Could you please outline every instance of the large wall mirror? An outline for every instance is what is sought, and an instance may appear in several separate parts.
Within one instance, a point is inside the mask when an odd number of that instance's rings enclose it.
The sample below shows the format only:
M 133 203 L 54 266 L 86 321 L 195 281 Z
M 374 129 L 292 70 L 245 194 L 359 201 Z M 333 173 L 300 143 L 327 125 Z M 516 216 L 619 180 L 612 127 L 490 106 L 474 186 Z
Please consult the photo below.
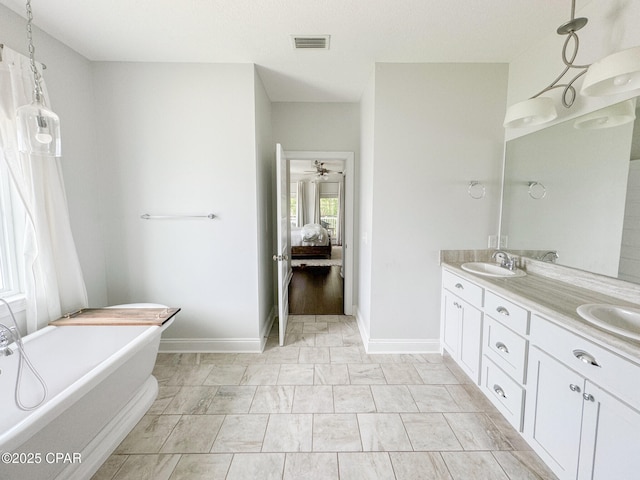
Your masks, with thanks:
M 507 142 L 501 222 L 501 236 L 506 239 L 506 248 L 516 250 L 557 251 L 555 263 L 640 284 L 640 119 L 634 122 L 633 118 L 639 116 L 634 99 L 521 137 Z

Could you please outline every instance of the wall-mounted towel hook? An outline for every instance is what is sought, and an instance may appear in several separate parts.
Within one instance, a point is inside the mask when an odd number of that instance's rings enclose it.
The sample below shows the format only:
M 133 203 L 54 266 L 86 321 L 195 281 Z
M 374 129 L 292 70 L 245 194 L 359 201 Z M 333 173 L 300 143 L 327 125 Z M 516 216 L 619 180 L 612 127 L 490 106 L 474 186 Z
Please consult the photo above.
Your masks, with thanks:
M 486 187 L 480 182 L 474 180 L 469 182 L 468 191 L 469 196 L 474 199 L 480 199 L 485 197 L 486 191 Z
M 543 199 L 546 195 L 547 191 L 545 186 L 541 183 L 537 181 L 529 181 L 528 184 L 528 193 L 531 198 L 535 200 Z

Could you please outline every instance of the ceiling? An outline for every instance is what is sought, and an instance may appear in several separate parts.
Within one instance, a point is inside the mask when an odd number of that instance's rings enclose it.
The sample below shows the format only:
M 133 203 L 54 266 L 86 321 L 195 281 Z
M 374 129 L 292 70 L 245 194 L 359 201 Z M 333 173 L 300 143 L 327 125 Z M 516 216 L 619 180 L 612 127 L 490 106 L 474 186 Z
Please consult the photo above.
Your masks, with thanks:
M 289 170 L 293 179 L 298 179 L 301 177 L 312 179 L 316 179 L 316 168 L 314 165 L 314 160 L 305 160 L 289 159 Z M 345 169 L 345 161 L 338 159 L 319 159 L 323 167 L 331 172 L 325 179 L 330 179 L 338 182 L 341 176 L 338 172 L 343 172 Z
M 32 0 L 34 24 L 89 59 L 95 61 L 177 62 L 255 63 L 270 99 L 275 102 L 358 102 L 375 62 L 456 62 L 507 63 L 569 19 L 571 3 L 567 0 L 215 0 Z M 331 35 L 329 51 L 294 51 L 290 35 Z M 25 17 L 24 0 L 0 0 L 6 6 Z M 591 0 L 578 1 L 578 11 Z

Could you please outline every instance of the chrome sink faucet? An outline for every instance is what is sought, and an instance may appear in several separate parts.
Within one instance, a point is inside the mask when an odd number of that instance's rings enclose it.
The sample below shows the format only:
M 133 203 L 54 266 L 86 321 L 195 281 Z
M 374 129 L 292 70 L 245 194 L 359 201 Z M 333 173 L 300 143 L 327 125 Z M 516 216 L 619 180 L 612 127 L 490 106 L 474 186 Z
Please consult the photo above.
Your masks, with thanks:
M 7 328 L 4 324 L 0 324 L 0 356 L 8 356 L 13 354 L 13 351 L 8 346 L 15 341 L 15 337 L 12 329 L 8 327 Z
M 509 270 L 512 271 L 516 269 L 515 259 L 505 252 L 501 250 L 497 250 L 492 254 L 491 258 L 495 260 L 499 257 L 501 257 L 501 261 L 500 266 Z
M 554 251 L 549 251 L 539 257 L 539 260 L 543 261 L 552 262 L 553 262 L 559 258 L 559 255 Z

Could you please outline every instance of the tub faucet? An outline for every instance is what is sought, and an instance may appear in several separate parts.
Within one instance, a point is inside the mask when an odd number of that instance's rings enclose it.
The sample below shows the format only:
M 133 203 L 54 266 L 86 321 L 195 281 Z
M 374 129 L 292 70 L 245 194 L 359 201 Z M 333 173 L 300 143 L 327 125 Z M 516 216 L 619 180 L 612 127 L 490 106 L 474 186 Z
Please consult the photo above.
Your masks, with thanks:
M 501 250 L 497 250 L 492 254 L 491 258 L 495 260 L 499 257 L 502 257 L 500 266 L 509 270 L 513 271 L 516 267 L 515 263 L 515 259 L 511 257 L 505 252 Z
M 13 354 L 13 350 L 9 349 L 9 345 L 15 341 L 15 337 L 12 329 L 0 323 L 0 356 L 8 356 Z

